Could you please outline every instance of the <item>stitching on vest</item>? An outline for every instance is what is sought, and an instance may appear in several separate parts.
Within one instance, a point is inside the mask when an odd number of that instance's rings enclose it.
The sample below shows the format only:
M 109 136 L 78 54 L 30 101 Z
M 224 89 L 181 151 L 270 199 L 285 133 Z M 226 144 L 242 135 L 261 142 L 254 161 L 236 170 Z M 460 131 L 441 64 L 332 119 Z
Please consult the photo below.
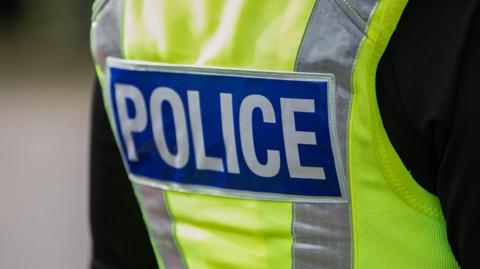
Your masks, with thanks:
M 356 11 L 350 4 L 346 2 L 348 0 L 332 0 L 345 14 L 357 28 L 359 31 L 363 33 L 367 23 L 365 21 Z
M 395 194 L 406 204 L 418 212 L 439 222 L 443 222 L 443 217 L 440 209 L 434 208 L 429 205 L 424 203 L 418 199 L 419 198 L 406 188 L 405 185 L 400 182 L 399 178 L 401 177 L 394 168 L 392 168 L 394 161 L 387 151 L 387 148 L 380 142 L 378 147 L 374 147 L 374 150 L 378 152 L 377 160 L 380 164 L 382 173 L 384 173 L 386 181 L 390 186 Z M 375 56 L 383 51 L 377 49 L 382 46 L 380 42 L 381 37 L 377 37 L 373 42 L 373 46 L 375 49 L 371 54 L 368 60 L 369 69 L 368 74 L 369 79 L 367 80 L 368 88 L 372 88 L 376 90 L 376 85 L 375 81 L 376 75 L 376 68 L 370 68 L 375 65 L 375 58 L 380 59 L 381 55 L 378 57 Z M 374 130 L 373 137 L 374 141 L 384 141 L 384 134 L 382 134 L 382 127 L 377 125 L 381 125 L 381 118 L 380 122 L 370 118 L 369 120 L 369 124 L 374 126 Z M 370 110 L 375 110 L 376 101 L 372 104 L 369 98 Z M 387 11 L 383 10 L 384 13 L 377 16 L 384 17 Z M 408 180 L 414 180 L 412 177 Z
M 358 11 L 352 6 L 354 5 L 352 5 L 350 0 L 343 0 L 343 1 L 346 6 L 347 7 L 352 11 L 353 15 L 354 15 L 366 25 L 367 23 L 367 21 L 360 16 Z

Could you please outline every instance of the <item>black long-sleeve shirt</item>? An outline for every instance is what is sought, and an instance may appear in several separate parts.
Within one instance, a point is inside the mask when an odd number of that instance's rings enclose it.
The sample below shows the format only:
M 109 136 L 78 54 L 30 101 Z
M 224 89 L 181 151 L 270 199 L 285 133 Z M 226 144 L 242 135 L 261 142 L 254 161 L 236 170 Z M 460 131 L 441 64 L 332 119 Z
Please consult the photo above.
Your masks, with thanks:
M 476 170 L 480 165 L 480 0 L 441 1 L 411 1 L 394 34 L 378 68 L 377 83 L 377 95 L 384 124 L 391 141 L 408 169 L 419 184 L 432 193 L 439 196 L 447 224 L 448 238 L 453 252 L 461 265 L 466 268 L 480 268 L 477 256 L 480 251 L 480 177 Z
M 476 268 L 480 266 L 476 254 L 480 252 L 480 179 L 475 168 L 480 167 L 480 112 L 480 67 L 480 8 L 478 0 L 434 1 L 417 0 L 409 3 L 379 65 L 377 75 L 377 95 L 382 118 L 391 142 L 417 182 L 427 190 L 439 197 L 446 220 L 448 237 L 451 248 L 461 266 L 465 268 Z M 99 87 L 97 82 L 93 108 L 91 162 L 91 223 L 94 246 L 92 268 L 157 268 L 152 249 L 132 189 L 125 172 L 103 107 Z

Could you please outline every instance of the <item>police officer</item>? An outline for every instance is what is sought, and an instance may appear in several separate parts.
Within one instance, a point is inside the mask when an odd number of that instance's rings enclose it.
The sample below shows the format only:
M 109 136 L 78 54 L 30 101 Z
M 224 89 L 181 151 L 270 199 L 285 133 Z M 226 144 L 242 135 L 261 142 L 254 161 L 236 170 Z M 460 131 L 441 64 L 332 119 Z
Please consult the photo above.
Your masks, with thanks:
M 212 0 L 190 3 L 150 1 L 110 1 L 96 6 L 92 33 L 94 54 L 103 88 L 97 85 L 94 105 L 91 162 L 91 215 L 94 250 L 92 268 L 341 268 L 349 267 L 372 268 L 477 268 L 475 253 L 478 249 L 478 183 L 474 169 L 480 161 L 478 156 L 480 131 L 475 110 L 480 101 L 477 80 L 480 40 L 480 19 L 478 1 L 449 2 L 410 2 L 404 10 L 404 1 L 289 1 L 258 2 L 226 1 L 214 8 Z M 253 142 L 253 155 L 247 148 L 248 136 Z M 296 107 L 297 100 L 308 100 Z

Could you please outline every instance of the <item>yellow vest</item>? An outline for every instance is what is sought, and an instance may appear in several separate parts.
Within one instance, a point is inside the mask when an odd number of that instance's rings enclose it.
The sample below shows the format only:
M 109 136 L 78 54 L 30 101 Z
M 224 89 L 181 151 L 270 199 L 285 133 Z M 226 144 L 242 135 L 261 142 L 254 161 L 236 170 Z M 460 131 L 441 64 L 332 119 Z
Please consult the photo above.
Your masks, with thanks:
M 229 73 L 267 71 L 280 76 L 291 73 L 326 74 L 333 79 L 333 134 L 335 159 L 342 190 L 342 199 L 306 200 L 281 197 L 245 196 L 194 188 L 189 185 L 162 184 L 155 180 L 139 176 L 129 170 L 126 153 L 122 152 L 134 187 L 160 268 L 363 268 L 458 268 L 447 241 L 445 225 L 438 199 L 418 185 L 406 169 L 389 140 L 382 123 L 375 92 L 375 78 L 377 66 L 406 4 L 404 0 L 231 0 L 96 0 L 91 33 L 92 49 L 98 75 L 102 82 L 106 107 L 117 141 L 122 149 L 119 129 L 109 91 L 110 66 L 120 66 L 131 69 L 154 68 L 159 64 L 166 70 L 201 70 L 205 67 L 228 68 Z

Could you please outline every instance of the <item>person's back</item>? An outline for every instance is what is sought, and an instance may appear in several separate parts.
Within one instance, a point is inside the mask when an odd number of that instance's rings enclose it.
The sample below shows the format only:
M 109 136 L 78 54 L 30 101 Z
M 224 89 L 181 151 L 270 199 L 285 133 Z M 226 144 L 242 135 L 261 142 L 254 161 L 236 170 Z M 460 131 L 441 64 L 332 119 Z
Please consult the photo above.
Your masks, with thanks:
M 246 1 L 151 1 L 109 1 L 97 6 L 92 31 L 93 50 L 99 76 L 103 85 L 103 102 L 127 171 L 142 210 L 158 266 L 169 268 L 342 268 L 350 267 L 449 268 L 458 266 L 449 247 L 440 201 L 433 193 L 439 195 L 450 223 L 453 218 L 449 205 L 459 206 L 458 189 L 448 187 L 455 183 L 465 189 L 464 183 L 444 182 L 449 175 L 467 183 L 471 176 L 440 174 L 456 172 L 453 168 L 471 171 L 477 157 L 469 156 L 468 165 L 436 166 L 434 176 L 415 172 L 431 169 L 427 162 L 417 170 L 419 162 L 411 157 L 413 142 L 404 146 L 401 134 L 416 135 L 403 129 L 397 109 L 402 100 L 389 94 L 410 80 L 395 81 L 387 57 L 408 46 L 401 36 L 395 36 L 381 64 L 376 78 L 377 65 L 403 11 L 404 1 Z M 132 198 L 134 191 L 130 190 L 103 111 L 97 104 L 94 119 L 92 158 L 92 217 L 95 253 L 94 269 L 104 266 L 144 267 L 156 265 Z M 462 242 L 460 261 L 462 265 L 470 264 L 470 244 Z M 407 105 L 407 112 L 428 113 L 436 110 L 422 108 L 422 104 Z M 433 100 L 432 104 L 448 106 L 454 103 L 448 95 L 455 90 L 447 88 L 444 103 Z M 427 126 L 424 130 L 440 136 L 450 131 Z M 413 118 L 414 123 L 427 124 L 435 115 Z M 462 32 L 465 40 L 472 19 L 465 19 Z M 439 163 L 460 153 L 446 150 Z M 451 54 L 460 58 L 463 48 L 452 47 Z M 472 3 L 469 18 L 474 18 L 477 5 Z M 473 219 L 459 220 L 472 228 Z M 407 93 L 418 85 L 405 85 Z M 414 78 L 435 79 L 423 74 Z M 477 206 L 471 205 L 470 212 L 478 212 Z M 436 150 L 425 146 L 422 153 Z M 416 16 L 414 9 L 405 15 Z M 457 195 L 455 201 L 447 200 L 452 195 Z M 103 213 L 113 207 L 113 212 Z

